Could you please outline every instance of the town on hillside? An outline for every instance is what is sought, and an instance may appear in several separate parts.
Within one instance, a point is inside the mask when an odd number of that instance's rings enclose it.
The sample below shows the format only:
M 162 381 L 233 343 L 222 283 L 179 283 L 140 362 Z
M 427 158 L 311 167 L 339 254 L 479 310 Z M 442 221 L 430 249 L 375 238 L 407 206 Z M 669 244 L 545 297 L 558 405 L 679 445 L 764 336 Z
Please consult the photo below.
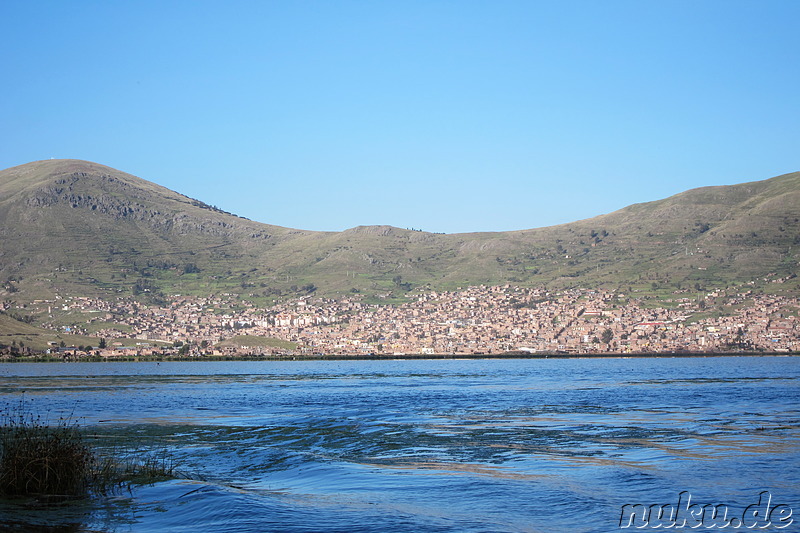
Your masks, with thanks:
M 367 304 L 360 295 L 331 299 L 308 296 L 262 308 L 245 306 L 238 296 L 226 294 L 204 297 L 173 295 L 166 304 L 150 305 L 123 296 L 113 300 L 80 297 L 36 302 L 29 307 L 52 313 L 54 308 L 80 318 L 68 326 L 45 323 L 46 327 L 69 334 L 91 334 L 103 341 L 96 347 L 51 346 L 50 353 L 76 357 L 90 355 L 105 357 L 156 356 L 399 356 L 413 354 L 495 355 L 500 354 L 641 354 L 675 353 L 792 352 L 800 351 L 800 332 L 797 315 L 800 305 L 797 297 L 756 292 L 747 285 L 732 289 L 703 292 L 676 291 L 671 298 L 652 300 L 604 290 L 576 289 L 555 291 L 509 286 L 475 286 L 447 292 L 433 291 L 418 293 L 412 301 L 397 305 Z

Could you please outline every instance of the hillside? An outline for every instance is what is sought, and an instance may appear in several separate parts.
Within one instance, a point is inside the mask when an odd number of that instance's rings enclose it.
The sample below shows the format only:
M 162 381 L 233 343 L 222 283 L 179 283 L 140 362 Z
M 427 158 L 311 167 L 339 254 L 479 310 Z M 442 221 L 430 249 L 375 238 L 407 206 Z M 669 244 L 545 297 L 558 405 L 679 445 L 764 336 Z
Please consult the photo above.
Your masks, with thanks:
M 766 276 L 783 277 L 796 273 L 798 259 L 796 251 L 800 242 L 800 172 L 740 185 L 694 189 L 662 200 L 633 205 L 609 214 L 564 225 L 511 232 L 440 235 L 383 226 L 358 227 L 342 232 L 313 232 L 268 225 L 244 219 L 139 178 L 101 165 L 77 160 L 52 160 L 31 163 L 0 172 L 0 297 L 20 302 L 71 295 L 99 296 L 130 295 L 159 299 L 171 294 L 237 293 L 262 301 L 314 291 L 323 294 L 406 292 L 417 287 L 445 289 L 463 285 L 513 283 L 520 285 L 638 287 L 717 286 Z
M 295 238 L 304 233 L 242 219 L 139 178 L 93 163 L 69 160 L 54 160 L 24 165 L 0 172 L 0 279 L 22 279 L 22 286 L 34 293 L 50 294 L 56 288 L 69 293 L 95 293 L 99 290 L 130 290 L 148 292 L 157 290 L 162 277 L 198 281 L 197 271 L 205 272 L 209 280 L 232 277 L 253 269 L 260 257 L 289 236 Z

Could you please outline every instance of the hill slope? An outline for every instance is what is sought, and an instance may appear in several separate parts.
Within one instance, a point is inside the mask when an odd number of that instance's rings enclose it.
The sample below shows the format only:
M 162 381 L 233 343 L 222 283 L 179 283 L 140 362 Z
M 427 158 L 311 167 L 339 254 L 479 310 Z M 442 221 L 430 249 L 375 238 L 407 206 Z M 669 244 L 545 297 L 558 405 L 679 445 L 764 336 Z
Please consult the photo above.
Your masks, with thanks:
M 773 273 L 782 277 L 795 273 L 798 261 L 794 251 L 800 243 L 800 173 L 739 185 L 694 189 L 660 201 L 633 205 L 610 214 L 559 226 L 511 232 L 440 235 L 383 226 L 358 227 L 342 232 L 312 232 L 274 226 L 243 219 L 131 175 L 98 164 L 73 160 L 52 160 L 27 164 L 0 172 L 0 291 L 19 302 L 62 295 L 136 294 L 157 299 L 165 294 L 228 292 L 269 299 L 279 294 L 301 294 L 316 289 L 325 294 L 394 292 L 401 293 L 412 287 L 450 288 L 461 285 L 509 283 L 558 286 L 701 285 L 743 281 Z
M 242 219 L 139 178 L 93 163 L 69 160 L 56 160 L 27 164 L 0 172 L 0 273 L 1 279 L 36 278 L 38 287 L 46 291 L 48 285 L 59 286 L 71 292 L 96 288 L 136 288 L 142 292 L 156 286 L 156 272 L 172 273 L 176 276 L 195 273 L 202 267 L 211 277 L 230 276 L 237 270 L 250 270 L 260 256 L 290 235 L 294 237 L 303 233 Z

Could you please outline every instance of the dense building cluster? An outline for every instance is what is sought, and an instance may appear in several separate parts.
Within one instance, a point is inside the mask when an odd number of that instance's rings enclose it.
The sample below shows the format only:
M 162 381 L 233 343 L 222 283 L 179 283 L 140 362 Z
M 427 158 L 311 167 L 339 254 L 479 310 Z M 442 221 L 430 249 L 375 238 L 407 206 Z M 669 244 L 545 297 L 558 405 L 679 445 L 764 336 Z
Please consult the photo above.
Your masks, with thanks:
M 204 297 L 173 296 L 168 305 L 151 306 L 125 298 L 110 302 L 98 299 L 78 298 L 62 302 L 63 310 L 78 311 L 86 318 L 84 325 L 76 323 L 71 329 L 87 327 L 93 322 L 109 326 L 94 333 L 110 340 L 101 355 L 173 353 L 176 348 L 142 344 L 128 346 L 114 339 L 131 338 L 187 345 L 182 352 L 197 355 L 341 354 L 348 355 L 381 354 L 496 354 L 510 352 L 589 354 L 593 353 L 724 352 L 747 351 L 787 352 L 800 350 L 800 330 L 796 313 L 800 306 L 796 297 L 754 293 L 743 288 L 705 293 L 676 292 L 671 299 L 649 300 L 611 292 L 581 289 L 556 292 L 508 286 L 477 286 L 454 291 L 422 293 L 403 305 L 373 305 L 356 296 L 337 300 L 308 297 L 281 303 L 267 309 L 248 307 L 231 295 Z M 292 348 L 219 343 L 242 336 L 266 337 L 292 342 Z

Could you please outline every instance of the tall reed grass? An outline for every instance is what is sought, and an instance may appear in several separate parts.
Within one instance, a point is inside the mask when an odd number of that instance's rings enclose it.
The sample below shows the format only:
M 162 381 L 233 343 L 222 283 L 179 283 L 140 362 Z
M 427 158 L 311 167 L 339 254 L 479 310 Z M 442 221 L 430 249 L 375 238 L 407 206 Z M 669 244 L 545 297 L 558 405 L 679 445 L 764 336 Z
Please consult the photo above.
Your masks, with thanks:
M 109 454 L 100 454 L 89 444 L 87 435 L 77 422 L 69 418 L 60 418 L 57 423 L 51 424 L 39 415 L 34 415 L 26 410 L 22 401 L 19 407 L 0 414 L 0 497 L 7 497 L 46 495 L 51 496 L 79 496 L 91 493 L 104 493 L 127 484 L 143 484 L 173 477 L 174 465 L 166 451 L 132 453 L 122 450 Z

